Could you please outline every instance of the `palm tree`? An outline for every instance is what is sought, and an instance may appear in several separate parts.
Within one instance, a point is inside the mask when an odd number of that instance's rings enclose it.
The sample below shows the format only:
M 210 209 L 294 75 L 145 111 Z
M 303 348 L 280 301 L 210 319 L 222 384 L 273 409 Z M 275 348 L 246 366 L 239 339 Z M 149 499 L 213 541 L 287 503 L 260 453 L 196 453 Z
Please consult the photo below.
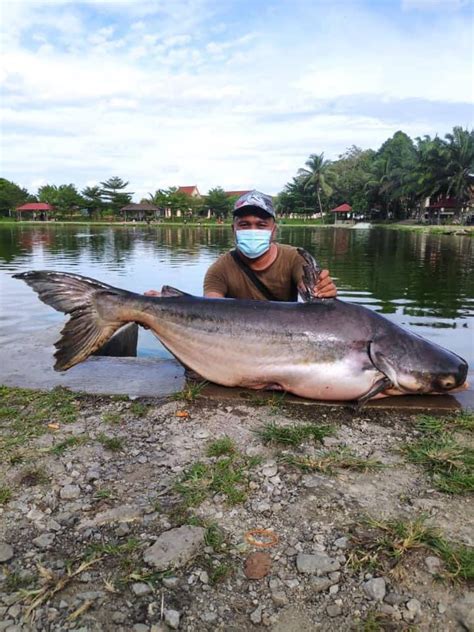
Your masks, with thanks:
M 447 195 L 453 194 L 460 202 L 465 202 L 469 200 L 474 180 L 474 130 L 468 131 L 458 126 L 453 128 L 453 132 L 446 135 L 446 154 L 447 162 L 446 166 L 447 184 Z
M 316 193 L 321 215 L 323 212 L 320 195 L 321 191 L 324 195 L 328 196 L 332 193 L 332 189 L 328 182 L 328 168 L 332 162 L 324 159 L 324 153 L 320 154 L 311 154 L 309 158 L 305 163 L 307 169 L 301 167 L 298 171 L 298 176 L 301 180 L 305 189 L 311 189 Z

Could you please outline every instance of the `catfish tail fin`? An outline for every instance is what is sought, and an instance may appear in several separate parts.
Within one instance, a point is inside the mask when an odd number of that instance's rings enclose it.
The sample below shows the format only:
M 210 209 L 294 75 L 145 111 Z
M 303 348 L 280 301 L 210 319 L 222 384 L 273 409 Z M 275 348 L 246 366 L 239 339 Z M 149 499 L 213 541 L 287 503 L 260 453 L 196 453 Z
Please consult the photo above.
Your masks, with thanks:
M 114 308 L 114 304 L 118 304 L 116 300 L 132 294 L 89 278 L 74 274 L 50 271 L 31 271 L 13 275 L 13 277 L 25 281 L 38 295 L 41 301 L 57 310 L 70 315 L 70 319 L 61 331 L 61 339 L 54 344 L 57 350 L 55 354 L 56 362 L 54 368 L 58 371 L 64 371 L 81 362 L 106 343 L 115 332 L 126 323 L 118 317 L 119 310 Z M 99 310 L 98 300 L 106 296 L 110 299 L 107 310 Z

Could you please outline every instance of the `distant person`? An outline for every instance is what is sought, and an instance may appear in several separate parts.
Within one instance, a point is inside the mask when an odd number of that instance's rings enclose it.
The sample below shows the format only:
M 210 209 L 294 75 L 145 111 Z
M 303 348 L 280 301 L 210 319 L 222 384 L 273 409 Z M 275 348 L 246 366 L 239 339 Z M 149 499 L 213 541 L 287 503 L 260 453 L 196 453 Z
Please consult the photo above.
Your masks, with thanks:
M 210 298 L 227 298 L 284 301 L 298 301 L 298 286 L 302 285 L 303 267 L 303 260 L 295 247 L 278 243 L 274 240 L 277 228 L 275 210 L 270 196 L 254 190 L 240 197 L 234 206 L 232 227 L 237 248 L 222 255 L 209 267 L 204 280 L 204 296 Z M 314 296 L 320 298 L 334 298 L 337 294 L 337 290 L 327 270 L 322 270 L 317 284 L 313 290 Z M 150 290 L 144 293 L 149 296 L 159 296 L 161 292 Z

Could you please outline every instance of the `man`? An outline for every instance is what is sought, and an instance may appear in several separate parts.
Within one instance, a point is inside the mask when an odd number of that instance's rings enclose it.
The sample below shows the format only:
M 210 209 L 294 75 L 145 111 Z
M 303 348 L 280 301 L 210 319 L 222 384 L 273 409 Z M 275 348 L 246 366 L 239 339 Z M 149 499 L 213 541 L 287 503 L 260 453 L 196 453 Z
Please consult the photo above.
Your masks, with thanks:
M 276 215 L 271 197 L 254 190 L 240 197 L 234 205 L 234 214 L 233 229 L 237 249 L 221 256 L 207 271 L 204 281 L 204 296 L 210 298 L 228 298 L 285 301 L 296 301 L 298 297 L 298 287 L 301 283 L 303 272 L 303 261 L 296 248 L 288 245 L 279 244 L 274 241 L 277 227 L 275 219 Z M 322 270 L 317 284 L 313 291 L 315 296 L 321 298 L 331 298 L 336 296 L 337 290 L 327 270 Z M 144 295 L 151 296 L 160 296 L 156 290 L 148 290 Z
M 274 208 L 271 197 L 254 190 L 240 197 L 234 205 L 234 214 L 233 229 L 237 249 L 221 256 L 207 271 L 204 281 L 204 296 L 211 298 L 226 298 L 289 301 L 297 301 L 297 288 L 301 283 L 303 271 L 303 261 L 296 248 L 288 245 L 280 244 L 274 241 L 277 227 Z M 322 270 L 317 284 L 313 291 L 315 296 L 321 298 L 336 297 L 337 290 L 327 270 Z

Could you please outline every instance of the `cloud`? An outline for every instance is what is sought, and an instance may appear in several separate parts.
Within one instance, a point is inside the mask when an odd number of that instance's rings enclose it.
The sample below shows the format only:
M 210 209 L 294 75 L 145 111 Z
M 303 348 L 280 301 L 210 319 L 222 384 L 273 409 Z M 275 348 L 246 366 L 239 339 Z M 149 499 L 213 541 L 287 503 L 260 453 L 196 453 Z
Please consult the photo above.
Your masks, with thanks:
M 9 5 L 3 70 L 0 76 L 3 93 L 2 129 L 4 144 L 3 175 L 31 188 L 35 182 L 74 182 L 81 187 L 117 174 L 130 181 L 137 198 L 157 188 L 197 182 L 203 192 L 218 184 L 230 189 L 258 187 L 273 193 L 282 188 L 311 153 L 324 151 L 327 157 L 335 157 L 352 144 L 376 148 L 399 128 L 411 135 L 446 133 L 455 124 L 469 125 L 472 98 L 469 78 L 472 72 L 470 28 L 462 5 L 442 15 L 427 13 L 419 19 L 408 11 L 417 8 L 415 0 L 406 0 L 400 10 L 383 11 L 360 3 L 295 1 L 291 8 L 281 0 L 260 3 L 249 10 L 245 1 L 215 3 L 204 0 L 181 2 L 47 2 L 19 0 Z

